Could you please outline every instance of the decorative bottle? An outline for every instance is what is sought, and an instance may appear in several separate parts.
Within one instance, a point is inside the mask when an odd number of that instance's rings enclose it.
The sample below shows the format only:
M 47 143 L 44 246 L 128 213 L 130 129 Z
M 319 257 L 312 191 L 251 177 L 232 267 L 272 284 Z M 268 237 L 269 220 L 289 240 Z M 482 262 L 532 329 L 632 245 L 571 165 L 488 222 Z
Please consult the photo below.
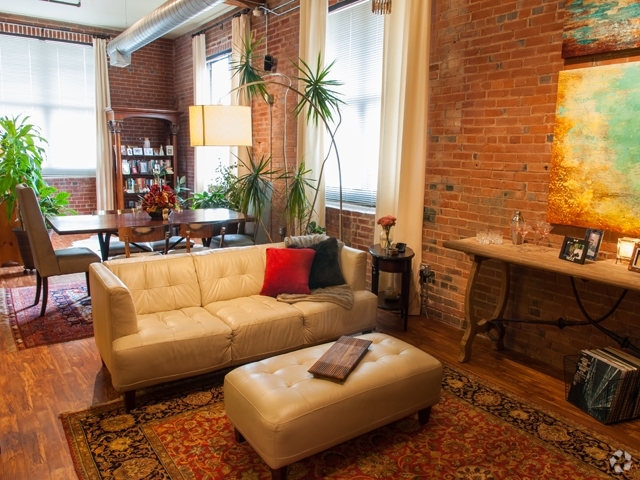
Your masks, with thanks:
M 523 224 L 525 221 L 520 211 L 516 211 L 514 215 L 511 219 L 511 237 L 513 245 L 519 245 L 523 243 L 523 238 L 519 230 L 519 226 Z

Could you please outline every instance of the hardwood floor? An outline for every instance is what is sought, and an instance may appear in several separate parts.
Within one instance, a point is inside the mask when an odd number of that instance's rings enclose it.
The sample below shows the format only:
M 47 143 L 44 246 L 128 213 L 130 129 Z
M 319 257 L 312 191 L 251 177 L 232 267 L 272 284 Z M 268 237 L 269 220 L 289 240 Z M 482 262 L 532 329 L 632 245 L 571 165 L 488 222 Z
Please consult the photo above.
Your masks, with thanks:
M 93 338 L 14 352 L 8 351 L 8 339 L 2 339 L 0 349 L 0 479 L 46 479 L 63 480 L 75 478 L 75 472 L 58 415 L 62 412 L 76 410 L 117 398 L 117 394 L 111 386 L 109 374 L 103 369 Z M 462 331 L 424 317 L 409 317 L 409 332 L 403 332 L 399 316 L 388 312 L 378 311 L 378 330 L 400 338 L 420 348 L 456 368 L 466 370 L 507 390 L 530 400 L 560 415 L 567 420 L 576 422 L 610 437 L 620 445 L 640 449 L 640 420 L 606 427 L 565 401 L 562 373 L 511 351 L 497 352 L 490 341 L 480 338 L 476 340 L 471 361 L 462 365 L 457 362 Z M 0 287 L 7 288 L 35 285 L 35 274 L 23 275 L 21 267 L 0 268 Z M 61 248 L 87 236 L 53 236 L 55 248 Z M 51 283 L 62 283 L 85 278 L 81 276 L 52 277 Z

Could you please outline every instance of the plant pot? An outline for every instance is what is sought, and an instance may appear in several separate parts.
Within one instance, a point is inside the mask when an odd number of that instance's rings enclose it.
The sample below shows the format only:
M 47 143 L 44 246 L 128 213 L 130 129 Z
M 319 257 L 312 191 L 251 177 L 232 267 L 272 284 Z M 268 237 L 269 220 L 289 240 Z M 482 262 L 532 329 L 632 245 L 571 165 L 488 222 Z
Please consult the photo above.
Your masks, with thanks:
M 30 245 L 28 236 L 26 230 L 18 228 L 14 228 L 13 231 L 16 238 L 20 254 L 22 258 L 23 262 L 24 273 L 26 274 L 28 270 L 32 272 L 35 268 L 32 252 Z

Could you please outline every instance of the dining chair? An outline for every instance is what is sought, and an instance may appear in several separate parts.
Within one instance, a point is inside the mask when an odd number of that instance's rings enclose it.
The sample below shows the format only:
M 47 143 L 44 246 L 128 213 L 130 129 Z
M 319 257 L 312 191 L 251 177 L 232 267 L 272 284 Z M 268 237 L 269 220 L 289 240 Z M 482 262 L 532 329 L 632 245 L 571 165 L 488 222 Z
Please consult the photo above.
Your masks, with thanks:
M 119 240 L 124 243 L 125 252 L 124 257 L 129 259 L 133 256 L 137 256 L 158 255 L 163 253 L 167 253 L 170 234 L 166 224 L 157 226 L 133 227 L 119 227 L 118 232 Z M 164 249 L 160 251 L 131 252 L 131 244 L 139 244 L 144 242 L 148 243 L 155 242 L 164 242 Z M 118 255 L 113 259 L 123 258 L 124 255 Z
M 266 229 L 269 223 L 271 206 L 271 202 L 272 188 L 267 191 L 268 200 L 262 212 L 260 222 L 254 221 L 240 222 L 234 225 L 230 224 L 226 231 L 211 239 L 211 248 L 215 248 L 238 247 L 243 246 L 258 245 L 267 243 Z M 228 230 L 235 228 L 237 225 L 237 233 L 233 233 Z
M 114 238 L 111 238 L 109 244 L 109 251 L 108 256 L 111 257 L 121 256 L 125 254 L 125 246 L 124 242 Z M 92 211 L 92 215 L 121 214 L 132 213 L 136 213 L 136 209 L 132 208 L 127 209 L 105 210 L 96 210 Z M 131 252 L 153 252 L 153 247 L 151 244 L 143 242 L 136 243 L 132 242 L 131 247 Z M 97 241 L 97 236 L 91 237 Z
M 195 247 L 198 251 L 210 249 L 211 238 L 224 234 L 228 225 L 228 222 L 216 222 L 214 223 L 184 223 L 179 225 L 179 236 L 186 239 L 186 253 L 190 253 L 192 246 L 192 239 L 201 239 L 202 243 L 202 247 Z M 168 253 L 181 253 L 181 250 L 173 250 Z
M 42 304 L 40 316 L 45 315 L 48 297 L 48 277 L 85 272 L 88 296 L 90 295 L 89 282 L 89 264 L 101 261 L 100 256 L 88 248 L 84 247 L 76 247 L 54 250 L 45 224 L 45 220 L 41 212 L 35 192 L 25 185 L 17 185 L 17 191 L 20 213 L 31 247 L 37 276 L 36 295 L 34 306 L 38 304 L 42 292 Z

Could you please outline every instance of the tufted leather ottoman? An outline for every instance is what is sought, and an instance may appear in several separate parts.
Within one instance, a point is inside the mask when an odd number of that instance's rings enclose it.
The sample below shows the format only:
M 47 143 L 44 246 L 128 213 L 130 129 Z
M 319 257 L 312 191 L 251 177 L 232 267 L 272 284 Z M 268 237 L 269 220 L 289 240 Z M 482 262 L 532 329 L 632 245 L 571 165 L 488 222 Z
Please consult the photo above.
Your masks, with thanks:
M 228 417 L 235 428 L 237 441 L 246 440 L 271 468 L 273 479 L 285 478 L 287 465 L 416 412 L 422 425 L 428 422 L 431 406 L 437 403 L 440 397 L 442 370 L 440 362 L 424 352 L 402 341 L 381 333 L 372 333 L 357 337 L 373 340 L 369 350 L 344 383 L 315 378 L 307 371 L 333 343 L 321 345 L 292 352 L 242 366 L 226 375 L 224 383 L 225 408 Z

